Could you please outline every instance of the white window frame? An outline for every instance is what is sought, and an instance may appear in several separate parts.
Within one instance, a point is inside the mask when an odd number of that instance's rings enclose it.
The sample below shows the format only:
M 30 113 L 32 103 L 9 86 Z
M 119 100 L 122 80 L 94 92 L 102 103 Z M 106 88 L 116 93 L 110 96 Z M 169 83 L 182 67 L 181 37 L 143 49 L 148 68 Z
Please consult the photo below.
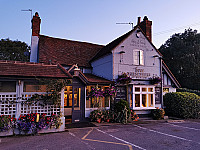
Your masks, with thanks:
M 144 51 L 142 50 L 133 50 L 133 64 L 136 65 L 144 65 Z
M 133 85 L 133 91 L 132 89 L 133 93 L 132 92 L 133 96 L 132 94 L 133 99 L 133 103 L 132 106 L 133 110 L 137 110 L 150 109 L 155 109 L 155 86 L 145 85 Z M 148 101 L 149 97 L 147 95 L 147 107 L 142 107 L 142 94 L 148 94 L 146 95 L 151 94 L 153 94 L 153 106 L 151 107 L 149 107 L 149 99 Z M 135 107 L 135 94 L 139 94 L 140 96 L 140 107 Z M 140 88 L 140 91 L 138 92 L 135 91 L 136 86 L 138 88 Z M 142 91 L 142 88 L 147 88 L 147 91 L 145 92 Z M 148 88 L 152 88 L 153 90 L 151 93 L 150 91 L 149 93 Z

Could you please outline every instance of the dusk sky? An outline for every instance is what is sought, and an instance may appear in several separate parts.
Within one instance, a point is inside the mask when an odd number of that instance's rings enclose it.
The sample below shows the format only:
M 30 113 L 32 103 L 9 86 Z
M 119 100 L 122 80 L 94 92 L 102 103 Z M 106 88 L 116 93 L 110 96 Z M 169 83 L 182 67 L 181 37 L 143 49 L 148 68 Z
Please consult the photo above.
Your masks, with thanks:
M 12 40 L 18 40 L 23 41 L 30 45 L 31 37 L 31 13 L 27 11 L 20 11 L 23 10 L 32 9 L 33 14 L 38 11 L 41 21 L 41 34 L 70 40 L 81 41 L 105 45 L 122 35 L 131 30 L 131 25 L 119 25 L 115 23 L 126 23 L 133 22 L 135 26 L 140 15 L 143 20 L 144 15 L 148 16 L 149 20 L 153 21 L 153 44 L 158 48 L 173 34 L 182 32 L 189 27 L 200 32 L 200 0 L 169 0 L 165 1 L 161 0 L 33 0 L 35 1 L 27 0 L 0 0 L 0 39 L 10 38 Z

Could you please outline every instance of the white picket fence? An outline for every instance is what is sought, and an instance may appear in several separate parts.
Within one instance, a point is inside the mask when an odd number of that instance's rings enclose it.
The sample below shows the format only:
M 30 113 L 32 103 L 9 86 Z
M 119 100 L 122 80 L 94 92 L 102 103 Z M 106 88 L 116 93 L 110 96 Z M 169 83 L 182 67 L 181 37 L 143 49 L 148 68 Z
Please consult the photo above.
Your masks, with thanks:
M 0 115 L 9 115 L 18 119 L 20 115 L 23 115 L 33 113 L 43 114 L 44 112 L 47 116 L 51 116 L 53 114 L 60 114 L 61 116 L 62 123 L 63 123 L 59 129 L 53 129 L 41 130 L 40 133 L 55 132 L 63 131 L 65 130 L 65 126 L 64 107 L 64 88 L 61 92 L 61 99 L 60 104 L 59 106 L 51 105 L 42 105 L 40 104 L 41 102 L 30 104 L 25 103 L 32 95 L 37 94 L 43 94 L 45 93 L 37 92 L 39 93 L 27 92 L 23 92 L 19 93 L 18 89 L 16 93 L 0 93 Z M 7 132 L 3 133 L 0 132 L 0 136 L 6 136 L 11 135 L 14 133 L 10 131 Z
M 23 115 L 33 113 L 43 114 L 44 113 L 48 116 L 52 115 L 53 114 L 59 114 L 61 110 L 60 107 L 57 107 L 53 105 L 44 105 L 44 106 L 39 103 L 41 102 L 36 102 L 38 103 L 29 105 L 23 102 L 26 102 L 33 94 L 37 94 L 35 93 L 31 93 L 25 92 L 27 93 L 21 93 L 23 94 L 19 95 L 16 93 L 0 93 L 0 115 L 10 115 L 17 118 L 21 115 Z M 39 94 L 45 94 L 43 93 L 36 93 Z

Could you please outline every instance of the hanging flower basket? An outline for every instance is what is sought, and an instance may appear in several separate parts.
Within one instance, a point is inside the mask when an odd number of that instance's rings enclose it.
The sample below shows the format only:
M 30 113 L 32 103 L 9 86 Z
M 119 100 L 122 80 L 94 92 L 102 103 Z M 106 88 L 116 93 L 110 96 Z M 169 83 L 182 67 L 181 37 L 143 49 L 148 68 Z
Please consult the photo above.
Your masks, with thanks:
M 127 75 L 129 74 L 123 73 L 121 74 L 123 75 L 118 75 L 118 78 L 116 80 L 117 83 L 123 84 L 127 84 L 131 82 L 132 80 L 133 79 L 129 76 Z
M 154 85 L 159 83 L 163 80 L 159 77 L 157 76 L 153 76 L 155 77 L 149 78 L 149 80 L 150 84 Z

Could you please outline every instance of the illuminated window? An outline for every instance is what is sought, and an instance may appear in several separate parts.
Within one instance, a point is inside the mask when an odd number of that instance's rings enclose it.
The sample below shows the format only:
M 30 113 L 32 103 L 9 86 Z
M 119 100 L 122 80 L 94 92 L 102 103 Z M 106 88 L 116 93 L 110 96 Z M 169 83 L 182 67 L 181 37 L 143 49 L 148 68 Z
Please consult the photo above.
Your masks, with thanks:
M 106 108 L 104 107 L 109 107 L 110 101 L 110 97 L 89 97 L 89 93 L 93 87 L 94 88 L 96 87 L 94 86 L 87 86 L 86 89 L 86 108 L 95 108 L 102 107 Z M 99 86 L 97 87 L 104 90 L 102 91 L 104 91 L 108 88 L 110 87 L 108 86 Z
M 142 53 L 145 53 L 141 50 L 134 50 L 133 53 L 133 64 L 136 65 L 144 65 L 144 54 Z
M 163 92 L 166 93 L 170 92 L 169 91 L 169 88 L 163 88 Z
M 150 109 L 155 107 L 155 89 L 152 85 L 151 87 L 147 86 L 135 86 L 131 87 L 133 88 L 132 96 L 133 97 L 129 96 L 129 100 L 132 101 L 133 101 L 133 106 L 132 108 L 140 109 L 144 108 L 148 109 L 148 108 Z

